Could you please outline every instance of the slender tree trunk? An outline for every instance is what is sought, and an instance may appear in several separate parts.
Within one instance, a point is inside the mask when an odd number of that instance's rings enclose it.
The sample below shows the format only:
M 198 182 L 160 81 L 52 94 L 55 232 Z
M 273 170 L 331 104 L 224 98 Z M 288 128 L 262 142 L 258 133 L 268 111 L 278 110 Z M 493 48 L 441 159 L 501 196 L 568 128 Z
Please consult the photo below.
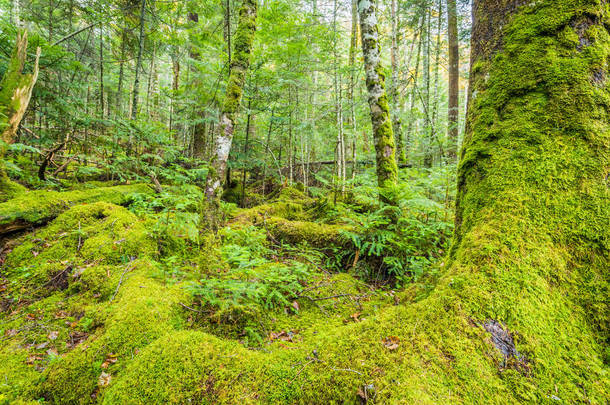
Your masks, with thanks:
M 420 70 L 420 64 L 424 38 L 425 16 L 421 16 L 421 23 L 419 29 L 419 39 L 418 43 L 415 68 L 412 78 L 412 87 L 410 97 L 409 121 L 407 128 L 407 136 L 405 144 L 406 156 L 408 162 L 411 149 L 411 144 L 414 137 L 415 117 L 415 108 L 416 104 Z
M 141 0 L 141 5 L 139 23 L 138 50 L 136 61 L 134 84 L 133 85 L 133 93 L 132 102 L 131 119 L 135 120 L 137 116 L 138 110 L 139 83 L 140 79 L 140 74 L 142 62 L 142 56 L 144 45 L 144 28 L 146 7 L 146 0 Z
M 230 67 L 232 61 L 231 30 L 231 15 L 230 0 L 225 0 L 224 28 L 225 39 L 227 47 L 228 63 Z
M 150 64 L 147 87 L 146 104 L 147 115 L 151 118 L 150 103 L 151 93 L 153 92 L 155 68 L 156 47 L 154 43 L 152 45 L 153 49 Z
M 251 127 L 251 98 L 248 98 L 248 111 L 246 123 L 245 138 L 244 146 L 243 150 L 244 160 L 244 164 L 242 168 L 241 201 L 241 206 L 244 207 L 245 205 L 245 186 L 247 179 L 246 161 L 248 162 L 249 139 Z
M 448 29 L 448 42 L 449 50 L 448 57 L 449 61 L 448 108 L 448 141 L 449 145 L 448 152 L 448 157 L 451 162 L 455 162 L 457 155 L 457 148 L 459 125 L 459 53 L 456 0 L 447 0 Z
M 357 0 L 352 0 L 351 5 L 351 33 L 350 38 L 349 61 L 350 73 L 349 94 L 348 94 L 350 109 L 350 118 L 349 118 L 352 134 L 352 156 L 354 156 L 356 152 L 357 126 L 355 108 L 355 99 L 354 95 L 356 83 L 356 70 L 355 59 L 358 42 L 358 7 Z M 356 171 L 356 164 L 352 163 L 352 179 L 354 179 Z M 351 161 L 355 162 L 354 157 Z
M 425 50 L 423 72 L 424 74 L 423 107 L 425 115 L 425 124 L 423 146 L 423 152 L 424 156 L 423 163 L 425 168 L 431 168 L 433 164 L 432 141 L 432 124 L 430 111 L 431 63 L 431 50 L 432 14 L 431 9 L 426 10 L 425 25 Z
M 270 141 L 273 127 L 274 117 L 274 108 L 272 108 L 266 140 L 264 148 L 265 158 L 263 161 L 263 166 L 262 185 L 263 183 L 262 192 L 263 196 L 267 195 L 266 194 L 266 185 L 267 167 L 266 158 L 269 151 Z
M 396 143 L 396 153 L 398 163 L 403 163 L 405 160 L 405 156 L 402 136 L 402 132 L 400 115 L 398 87 L 399 68 L 398 63 L 399 56 L 398 53 L 398 29 L 397 0 L 391 0 L 391 25 L 392 29 L 391 36 L 391 68 L 392 72 L 391 79 L 391 85 L 389 91 L 392 109 L 392 125 Z
M 115 103 L 116 107 L 115 116 L 119 116 L 122 115 L 123 84 L 124 80 L 124 68 L 126 48 L 127 32 L 125 28 L 122 28 L 121 37 L 121 45 L 119 67 L 119 73 L 117 90 Z
M 431 120 L 432 118 L 432 133 L 434 137 L 436 137 L 438 109 L 439 103 L 439 82 L 440 76 L 439 72 L 440 68 L 441 40 L 442 27 L 443 5 L 442 0 L 438 0 L 438 11 L 437 28 L 436 43 L 434 65 L 434 101 L 432 107 Z
M 100 118 L 104 119 L 105 104 L 104 97 L 104 64 L 103 41 L 103 26 L 100 26 L 99 51 L 99 82 L 100 80 L 99 89 L 99 96 Z
M 211 163 L 211 167 L 206 180 L 205 193 L 209 203 L 217 209 L 222 192 L 221 180 L 225 177 L 228 159 L 231 148 L 238 110 L 240 105 L 247 72 L 249 67 L 250 58 L 256 25 L 257 5 L 255 0 L 244 0 L 239 13 L 239 20 L 235 36 L 235 51 L 231 65 L 227 88 L 219 122 L 219 132 L 217 136 L 214 156 Z M 215 211 L 210 215 L 216 215 Z
M 382 189 L 397 184 L 397 166 L 395 156 L 395 147 L 387 97 L 385 90 L 385 79 L 382 72 L 376 4 L 375 0 L 359 0 L 358 4 L 362 46 L 366 76 L 366 84 L 369 95 L 368 100 L 371 113 L 371 119 L 375 144 L 378 185 Z
M 335 168 L 335 175 L 339 183 L 335 189 L 337 192 L 339 188 L 343 189 L 344 183 L 342 174 L 343 172 L 343 149 L 342 142 L 343 132 L 341 91 L 339 65 L 340 64 L 338 50 L 338 37 L 337 22 L 338 4 L 337 0 L 334 0 L 333 5 L 333 83 L 334 91 L 335 113 L 335 119 L 337 130 L 337 138 L 335 150 L 336 165 Z

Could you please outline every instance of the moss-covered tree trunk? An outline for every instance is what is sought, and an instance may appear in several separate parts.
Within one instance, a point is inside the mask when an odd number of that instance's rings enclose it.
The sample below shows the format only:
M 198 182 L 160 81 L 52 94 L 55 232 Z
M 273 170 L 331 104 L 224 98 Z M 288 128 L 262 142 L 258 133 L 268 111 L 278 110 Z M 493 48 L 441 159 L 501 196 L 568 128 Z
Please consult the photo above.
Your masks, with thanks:
M 9 181 L 5 171 L 3 159 L 8 145 L 13 142 L 17 131 L 29 104 L 33 88 L 38 76 L 38 63 L 40 55 L 40 48 L 37 49 L 35 62 L 31 73 L 23 74 L 27 53 L 27 31 L 18 32 L 14 50 L 7 69 L 0 83 L 0 131 L 2 135 L 0 145 L 0 201 L 5 200 L 21 188 L 17 185 Z
M 221 182 L 226 173 L 228 159 L 231 148 L 238 110 L 241 102 L 246 76 L 249 66 L 252 47 L 256 27 L 257 5 L 256 0 L 244 0 L 239 12 L 239 19 L 234 38 L 234 48 L 227 88 L 220 116 L 219 130 L 216 139 L 215 149 L 205 187 L 205 193 L 209 203 L 213 206 L 218 204 L 222 191 Z
M 388 101 L 385 89 L 385 77 L 382 71 L 377 13 L 375 0 L 359 0 L 358 6 L 364 63 L 366 75 L 366 83 L 369 96 L 368 100 L 370 108 L 376 153 L 376 165 L 379 188 L 384 188 L 396 184 L 398 171 L 395 156 L 395 143 L 389 111 Z

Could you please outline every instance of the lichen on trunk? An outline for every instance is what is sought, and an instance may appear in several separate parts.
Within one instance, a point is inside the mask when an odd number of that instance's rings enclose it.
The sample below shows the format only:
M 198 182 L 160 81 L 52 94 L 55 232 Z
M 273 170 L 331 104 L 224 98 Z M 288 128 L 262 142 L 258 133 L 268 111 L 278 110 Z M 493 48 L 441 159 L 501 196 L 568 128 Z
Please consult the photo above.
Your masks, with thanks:
M 214 155 L 211 162 L 211 167 L 206 180 L 205 193 L 210 207 L 217 206 L 222 192 L 221 181 L 225 176 L 235 128 L 237 116 L 244 89 L 245 81 L 250 61 L 250 56 L 256 27 L 257 5 L 256 0 L 244 0 L 239 12 L 239 20 L 234 40 L 235 44 L 228 82 L 219 122 L 219 129 L 216 139 Z M 212 213 L 208 215 L 216 215 Z
M 389 111 L 388 100 L 385 89 L 385 76 L 382 70 L 379 40 L 379 35 L 376 5 L 374 0 L 359 0 L 358 5 L 361 32 L 362 46 L 366 76 L 366 83 L 369 96 L 368 100 L 370 109 L 376 153 L 376 167 L 379 187 L 383 189 L 396 184 L 398 170 L 395 155 L 395 143 Z

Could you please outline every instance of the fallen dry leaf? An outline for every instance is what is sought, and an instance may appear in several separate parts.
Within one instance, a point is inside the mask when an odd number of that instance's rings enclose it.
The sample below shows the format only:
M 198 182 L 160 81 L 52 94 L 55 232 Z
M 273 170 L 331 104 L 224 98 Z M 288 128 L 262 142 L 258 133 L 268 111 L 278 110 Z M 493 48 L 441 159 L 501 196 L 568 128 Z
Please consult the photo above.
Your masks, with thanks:
M 18 332 L 16 329 L 9 329 L 5 331 L 5 336 L 10 337 L 16 336 Z
M 57 350 L 55 348 L 51 348 L 47 350 L 47 353 L 49 356 L 54 355 L 52 356 L 57 356 L 58 354 Z
M 101 367 L 104 369 L 108 368 L 109 365 L 112 364 L 116 363 L 118 355 L 113 353 L 108 353 L 105 360 L 102 364 Z
M 292 304 L 292 308 L 296 311 L 298 312 L 300 309 L 300 307 L 297 301 L 293 301 Z
M 382 340 L 382 344 L 388 349 L 391 350 L 395 350 L 399 347 L 400 343 L 400 339 L 398 337 L 394 336 L 388 336 Z
M 99 377 L 98 380 L 98 384 L 100 387 L 104 387 L 108 386 L 112 378 L 110 374 L 105 372 L 102 372 Z
M 350 317 L 354 322 L 358 322 L 360 321 L 359 317 L 361 314 L 360 312 L 356 312 L 356 313 L 350 315 Z
M 29 355 L 26 361 L 26 364 L 33 364 L 37 361 L 42 360 L 42 357 L 38 355 L 34 354 L 30 355 Z
M 297 331 L 283 331 L 279 332 L 271 332 L 269 338 L 271 342 L 275 341 L 276 340 L 280 340 L 288 342 L 293 342 L 293 337 L 299 332 Z
M 50 331 L 48 335 L 48 339 L 53 340 L 57 339 L 58 335 L 59 337 L 59 332 L 57 331 Z

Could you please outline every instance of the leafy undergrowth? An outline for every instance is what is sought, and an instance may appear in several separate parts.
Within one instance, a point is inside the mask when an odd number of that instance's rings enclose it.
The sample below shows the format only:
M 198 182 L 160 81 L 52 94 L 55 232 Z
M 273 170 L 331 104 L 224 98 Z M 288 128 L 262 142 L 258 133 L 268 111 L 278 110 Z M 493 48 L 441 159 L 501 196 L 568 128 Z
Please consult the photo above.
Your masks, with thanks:
M 124 207 L 103 201 L 65 206 L 65 211 L 47 225 L 6 242 L 2 252 L 0 335 L 0 403 L 357 403 L 400 403 L 403 398 L 418 398 L 424 403 L 474 402 L 497 395 L 505 403 L 539 399 L 547 394 L 522 385 L 533 374 L 531 362 L 523 357 L 505 357 L 495 347 L 483 318 L 467 321 L 453 305 L 451 283 L 440 286 L 446 293 L 432 296 L 449 233 L 450 209 L 431 190 L 421 191 L 412 180 L 400 189 L 402 203 L 399 208 L 378 207 L 373 190 L 361 184 L 357 200 L 348 194 L 335 204 L 323 198 L 314 199 L 295 189 L 286 188 L 265 203 L 245 210 L 226 204 L 227 225 L 216 235 L 198 231 L 198 213 L 202 192 L 195 186 L 166 186 L 160 195 L 133 189 Z M 418 314 L 429 314 L 424 324 L 404 322 Z M 448 308 L 443 316 L 429 308 Z M 28 206 L 25 193 L 18 206 Z

